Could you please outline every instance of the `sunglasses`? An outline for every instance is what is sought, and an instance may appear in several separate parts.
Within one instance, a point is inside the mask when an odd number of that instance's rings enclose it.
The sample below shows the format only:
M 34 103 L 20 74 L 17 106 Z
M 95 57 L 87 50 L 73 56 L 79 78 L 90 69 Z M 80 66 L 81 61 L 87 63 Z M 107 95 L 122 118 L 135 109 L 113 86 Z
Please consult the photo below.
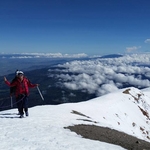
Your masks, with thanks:
M 18 74 L 18 76 L 23 76 L 23 74 Z

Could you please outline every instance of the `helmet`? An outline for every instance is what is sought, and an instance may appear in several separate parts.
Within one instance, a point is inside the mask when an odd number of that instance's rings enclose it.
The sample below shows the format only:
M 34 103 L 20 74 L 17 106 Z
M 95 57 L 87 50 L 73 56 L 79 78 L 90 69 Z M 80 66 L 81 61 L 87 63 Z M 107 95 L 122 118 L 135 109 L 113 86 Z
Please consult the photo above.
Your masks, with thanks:
M 21 74 L 23 75 L 24 73 L 21 71 L 17 71 L 16 73 L 16 77 L 17 76 Z

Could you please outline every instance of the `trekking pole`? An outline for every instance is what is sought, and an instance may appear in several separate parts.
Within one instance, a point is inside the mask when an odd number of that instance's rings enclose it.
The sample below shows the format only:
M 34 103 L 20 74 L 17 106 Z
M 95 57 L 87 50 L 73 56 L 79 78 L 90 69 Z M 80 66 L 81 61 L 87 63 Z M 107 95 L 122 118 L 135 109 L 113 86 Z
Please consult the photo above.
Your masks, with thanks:
M 43 101 L 44 101 L 44 98 L 38 86 L 37 87 L 38 91 Z
M 13 108 L 13 100 L 11 95 L 10 99 L 11 97 L 11 108 Z

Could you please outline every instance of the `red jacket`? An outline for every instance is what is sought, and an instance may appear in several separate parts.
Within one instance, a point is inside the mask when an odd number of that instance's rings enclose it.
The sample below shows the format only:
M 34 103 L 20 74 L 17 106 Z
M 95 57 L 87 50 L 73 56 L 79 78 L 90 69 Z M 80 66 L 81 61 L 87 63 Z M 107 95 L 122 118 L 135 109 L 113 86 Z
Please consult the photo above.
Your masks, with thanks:
M 24 94 L 29 95 L 29 87 L 32 88 L 38 86 L 36 84 L 32 84 L 28 79 L 24 77 L 22 81 L 18 78 L 19 79 L 17 79 L 11 83 L 9 81 L 5 81 L 6 84 L 11 87 L 15 86 L 16 88 L 15 96 L 17 97 L 21 94 Z

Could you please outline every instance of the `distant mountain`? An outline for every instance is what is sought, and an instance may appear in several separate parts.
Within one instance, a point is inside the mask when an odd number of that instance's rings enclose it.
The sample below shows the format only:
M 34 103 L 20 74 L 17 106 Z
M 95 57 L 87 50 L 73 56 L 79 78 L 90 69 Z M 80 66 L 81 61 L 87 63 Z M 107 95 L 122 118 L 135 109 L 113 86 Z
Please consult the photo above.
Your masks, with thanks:
M 96 98 L 90 100 L 85 102 L 64 104 L 52 106 L 38 106 L 29 108 L 29 117 L 24 118 L 20 119 L 17 114 L 17 109 L 13 109 L 5 111 L 0 111 L 0 120 L 1 124 L 0 133 L 1 133 L 0 138 L 1 140 L 0 149 L 21 149 L 25 150 L 32 149 L 49 150 L 50 147 L 53 150 L 65 150 L 69 149 L 74 150 L 78 149 L 81 150 L 122 150 L 126 149 L 131 150 L 150 150 L 150 100 L 150 94 L 149 89 L 140 90 L 136 88 L 130 87 L 128 88 L 122 89 L 100 97 Z
M 102 58 L 116 58 L 123 57 L 123 55 L 117 54 L 108 54 L 110 55 L 106 55 L 99 57 Z

